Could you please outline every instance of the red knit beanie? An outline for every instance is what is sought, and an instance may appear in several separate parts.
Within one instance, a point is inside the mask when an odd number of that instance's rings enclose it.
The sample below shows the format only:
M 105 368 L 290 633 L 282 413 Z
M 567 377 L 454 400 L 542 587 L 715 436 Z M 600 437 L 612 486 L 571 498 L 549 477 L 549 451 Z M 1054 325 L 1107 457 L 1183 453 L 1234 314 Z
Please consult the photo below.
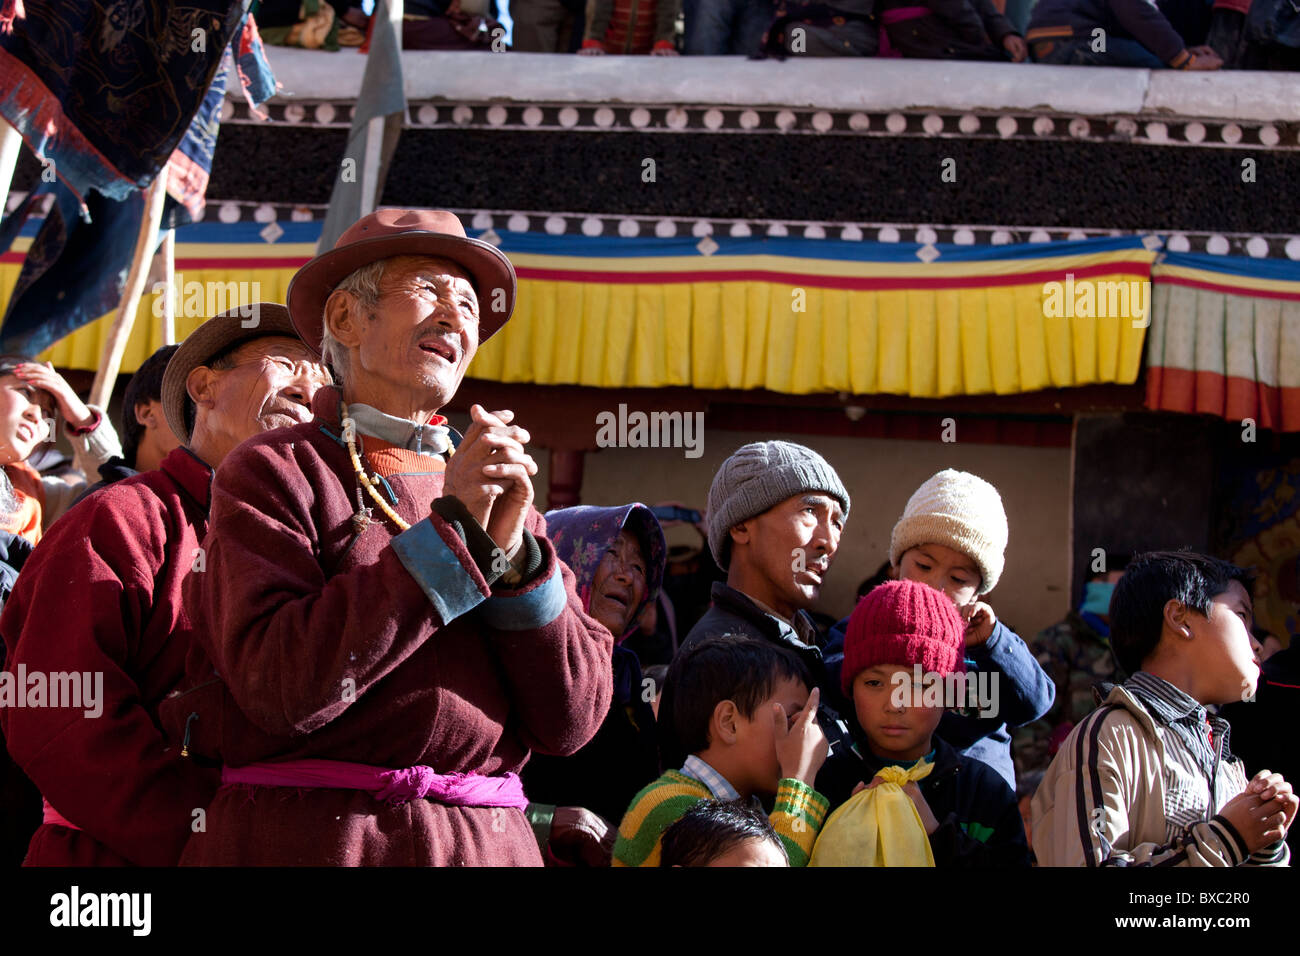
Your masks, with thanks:
M 965 624 L 953 603 L 944 593 L 920 582 L 901 580 L 880 584 L 858 603 L 848 622 L 841 675 L 841 687 L 846 697 L 851 697 L 853 680 L 865 669 L 879 665 L 912 666 L 919 663 L 925 672 L 942 676 L 965 671 L 964 652 Z

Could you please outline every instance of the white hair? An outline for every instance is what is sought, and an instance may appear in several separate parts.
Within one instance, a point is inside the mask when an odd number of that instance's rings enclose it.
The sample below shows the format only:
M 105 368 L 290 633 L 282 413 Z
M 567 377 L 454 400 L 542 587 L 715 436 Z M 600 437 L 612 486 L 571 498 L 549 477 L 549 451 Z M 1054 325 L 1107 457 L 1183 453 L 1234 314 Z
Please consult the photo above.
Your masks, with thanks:
M 380 284 L 389 259 L 381 259 L 358 268 L 346 277 L 333 290 L 352 293 L 355 302 L 354 315 L 361 309 L 373 307 L 380 299 Z M 343 384 L 349 377 L 349 359 L 348 350 L 332 335 L 327 322 L 322 322 L 321 354 L 323 362 L 333 368 L 336 380 Z

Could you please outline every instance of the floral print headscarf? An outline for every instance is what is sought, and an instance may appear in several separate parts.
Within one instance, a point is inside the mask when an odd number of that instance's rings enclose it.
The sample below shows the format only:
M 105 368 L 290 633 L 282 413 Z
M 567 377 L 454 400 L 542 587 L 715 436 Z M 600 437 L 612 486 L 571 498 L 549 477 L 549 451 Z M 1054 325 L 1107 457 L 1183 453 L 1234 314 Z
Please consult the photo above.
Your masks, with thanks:
M 646 598 L 634 611 L 628 631 L 624 635 L 614 635 L 619 644 L 635 630 L 637 618 L 646 605 L 654 601 L 662 584 L 666 563 L 666 542 L 658 521 L 648 507 L 638 502 L 614 507 L 579 506 L 546 512 L 547 536 L 555 547 L 557 555 L 575 574 L 577 591 L 585 610 L 590 607 L 591 587 L 595 573 L 604 554 L 623 529 L 633 533 L 639 541 L 646 564 Z

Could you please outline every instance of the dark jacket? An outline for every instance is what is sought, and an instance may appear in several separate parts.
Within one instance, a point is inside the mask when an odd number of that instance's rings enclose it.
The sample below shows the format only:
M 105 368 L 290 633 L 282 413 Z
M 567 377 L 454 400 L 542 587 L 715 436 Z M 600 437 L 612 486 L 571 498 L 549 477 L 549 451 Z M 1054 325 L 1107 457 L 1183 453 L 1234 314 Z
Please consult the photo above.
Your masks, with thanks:
M 712 588 L 713 605 L 691 630 L 679 650 L 679 654 L 705 638 L 732 633 L 765 640 L 794 653 L 807 667 L 814 682 L 823 692 L 818 716 L 820 725 L 830 744 L 832 756 L 847 750 L 851 743 L 848 725 L 830 703 L 826 669 L 819 644 L 820 637 L 806 612 L 798 612 L 793 626 L 763 610 L 742 592 L 719 581 Z M 664 767 L 680 767 L 687 756 L 676 743 L 671 731 L 671 723 L 662 716 L 671 712 L 671 683 L 665 685 L 660 703 L 659 733 Z M 817 790 L 821 790 L 819 777 Z
M 998 679 L 998 712 L 983 718 L 976 712 L 949 711 L 944 714 L 937 732 L 966 756 L 979 760 L 993 768 L 1014 791 L 1015 771 L 1011 753 L 1011 737 L 1007 726 L 1016 727 L 1037 720 L 1051 708 L 1055 699 L 1055 686 L 1023 641 L 999 620 L 985 644 L 965 649 L 967 672 L 988 671 Z M 848 617 L 833 627 L 826 649 L 827 668 L 833 687 L 838 695 L 843 654 L 843 644 Z M 851 712 L 851 705 L 841 699 L 841 706 Z
M 997 773 L 979 761 L 963 755 L 935 734 L 932 738 L 934 749 L 934 770 L 917 783 L 939 826 L 929 838 L 936 867 L 972 868 L 981 869 L 1030 866 L 1030 857 L 1018 804 L 1013 792 Z M 868 782 L 887 764 L 869 750 L 859 730 L 855 730 L 861 773 L 835 781 L 836 791 L 849 792 L 859 782 Z M 847 765 L 841 762 L 836 769 L 842 773 Z
M 41 824 L 42 808 L 40 793 L 9 755 L 0 732 L 0 868 L 18 865 L 26 854 L 31 837 Z M 11 532 L 0 531 L 0 608 L 12 592 L 19 573 L 33 547 L 29 541 Z M 3 650 L 0 644 L 0 663 L 3 663 Z
M 1291 646 L 1275 653 L 1264 662 L 1254 700 L 1229 704 L 1221 709 L 1221 714 L 1231 724 L 1230 749 L 1244 761 L 1248 777 L 1264 769 L 1279 773 L 1293 785 L 1300 780 L 1300 739 L 1292 732 L 1282 730 L 1292 726 L 1300 709 L 1300 649 L 1293 636 Z M 1293 825 L 1286 836 L 1294 860 L 1300 848 L 1300 826 Z
M 1135 39 L 1169 66 L 1180 67 L 1189 59 L 1183 39 L 1156 6 L 1148 0 L 1037 0 L 1025 35 L 1031 41 L 1073 36 L 1077 40 L 1091 41 L 1095 29 L 1102 29 L 1107 38 Z
M 137 470 L 129 466 L 124 458 L 118 457 L 113 457 L 99 466 L 100 480 L 88 486 L 74 501 L 74 505 L 103 488 L 122 480 L 140 474 Z
M 906 57 L 936 59 L 1004 59 L 1002 44 L 1004 38 L 1017 32 L 1008 19 L 996 10 L 991 0 L 927 0 L 919 4 L 914 0 L 885 0 L 880 9 L 881 14 L 893 8 L 924 6 L 931 10 L 928 15 L 885 25 L 891 45 Z

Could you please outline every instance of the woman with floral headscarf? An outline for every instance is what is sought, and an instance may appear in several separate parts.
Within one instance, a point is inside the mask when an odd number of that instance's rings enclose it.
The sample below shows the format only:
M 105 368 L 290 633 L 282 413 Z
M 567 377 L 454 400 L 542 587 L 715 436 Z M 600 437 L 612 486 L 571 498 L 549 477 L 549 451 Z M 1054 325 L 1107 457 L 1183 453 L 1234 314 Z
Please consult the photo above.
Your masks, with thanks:
M 608 865 L 619 819 L 634 795 L 659 774 L 652 701 L 655 688 L 644 686 L 638 656 L 622 644 L 636 629 L 639 613 L 658 595 L 666 563 L 666 542 L 657 519 L 645 505 L 635 503 L 614 507 L 580 506 L 546 513 L 547 533 L 559 558 L 571 568 L 584 610 L 613 634 L 613 698 L 610 709 L 596 736 L 577 753 L 565 758 L 535 754 L 521 773 L 531 802 L 529 814 L 550 863 Z

